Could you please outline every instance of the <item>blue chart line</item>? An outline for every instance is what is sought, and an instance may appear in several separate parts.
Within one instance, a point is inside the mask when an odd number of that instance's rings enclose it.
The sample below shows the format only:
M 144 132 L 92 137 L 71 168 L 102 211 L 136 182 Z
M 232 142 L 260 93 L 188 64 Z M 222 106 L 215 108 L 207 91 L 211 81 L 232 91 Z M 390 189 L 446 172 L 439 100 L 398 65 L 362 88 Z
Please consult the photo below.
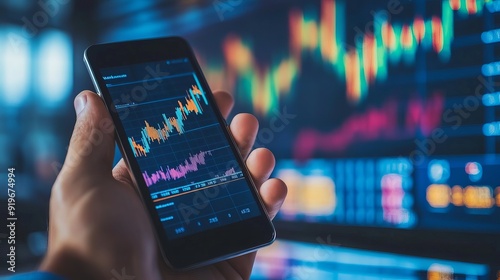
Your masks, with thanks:
M 140 135 L 140 143 L 133 137 L 129 137 L 128 140 L 132 148 L 135 157 L 146 156 L 150 151 L 150 144 L 156 142 L 159 144 L 164 143 L 172 135 L 181 134 L 185 133 L 184 123 L 191 114 L 199 115 L 203 115 L 203 104 L 208 105 L 208 102 L 205 93 L 200 84 L 198 79 L 194 73 L 191 73 L 195 81 L 195 85 L 186 90 L 187 96 L 182 100 L 177 100 L 178 107 L 176 107 L 172 116 L 168 116 L 163 112 L 162 117 L 163 121 L 153 126 L 146 120 L 144 120 L 145 126 L 141 128 Z

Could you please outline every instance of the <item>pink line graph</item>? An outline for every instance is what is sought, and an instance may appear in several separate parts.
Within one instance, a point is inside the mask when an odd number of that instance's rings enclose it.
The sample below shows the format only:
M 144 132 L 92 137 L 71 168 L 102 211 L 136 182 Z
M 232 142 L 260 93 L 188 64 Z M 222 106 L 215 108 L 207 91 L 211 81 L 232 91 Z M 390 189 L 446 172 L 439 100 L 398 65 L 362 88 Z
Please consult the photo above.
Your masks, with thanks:
M 187 174 L 189 173 L 198 171 L 200 165 L 206 165 L 206 156 L 212 156 L 212 151 L 200 151 L 199 153 L 192 155 L 190 154 L 189 158 L 184 160 L 184 162 L 175 167 L 172 168 L 168 166 L 164 169 L 164 168 L 160 166 L 160 169 L 151 174 L 146 171 L 142 174 L 147 186 L 149 187 L 161 181 L 172 181 L 177 180 L 182 178 L 186 178 Z M 230 175 L 236 173 L 234 167 L 224 172 L 222 176 Z
M 302 160 L 306 160 L 314 156 L 315 152 L 330 153 L 336 153 L 344 151 L 352 145 L 379 139 L 391 140 L 410 139 L 414 137 L 419 131 L 425 136 L 429 136 L 432 131 L 440 125 L 444 104 L 444 98 L 441 93 L 436 92 L 425 100 L 417 98 L 411 98 L 404 109 L 403 116 L 399 116 L 399 110 L 398 103 L 394 100 L 388 101 L 379 108 L 375 107 L 368 108 L 365 112 L 353 115 L 346 119 L 340 127 L 332 131 L 324 133 L 311 129 L 305 129 L 300 132 L 294 144 L 294 155 L 296 159 Z

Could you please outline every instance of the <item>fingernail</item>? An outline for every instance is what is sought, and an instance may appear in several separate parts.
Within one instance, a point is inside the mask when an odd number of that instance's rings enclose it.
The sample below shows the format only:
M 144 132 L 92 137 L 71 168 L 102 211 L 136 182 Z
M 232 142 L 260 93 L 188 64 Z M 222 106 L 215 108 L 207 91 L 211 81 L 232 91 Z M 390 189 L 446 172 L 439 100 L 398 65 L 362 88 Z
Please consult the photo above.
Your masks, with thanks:
M 77 116 L 82 112 L 85 107 L 85 106 L 87 102 L 87 97 L 85 94 L 81 94 L 79 95 L 78 95 L 74 102 L 74 105 Z

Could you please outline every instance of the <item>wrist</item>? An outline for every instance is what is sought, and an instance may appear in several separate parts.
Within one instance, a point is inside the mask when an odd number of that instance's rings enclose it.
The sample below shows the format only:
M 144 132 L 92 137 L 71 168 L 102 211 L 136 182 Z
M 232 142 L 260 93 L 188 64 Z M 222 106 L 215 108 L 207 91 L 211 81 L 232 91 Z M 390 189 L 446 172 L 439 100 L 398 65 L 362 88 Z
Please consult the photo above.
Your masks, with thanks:
M 49 252 L 43 260 L 39 269 L 42 271 L 49 272 L 60 276 L 66 279 L 71 280 L 104 279 L 108 280 L 99 268 L 95 267 L 92 263 L 86 260 L 76 252 L 70 249 L 66 248 L 53 252 Z
M 49 251 L 39 267 L 39 270 L 55 274 L 69 280 L 86 280 L 90 279 L 101 280 L 107 280 L 124 276 L 133 277 L 136 279 L 160 279 L 159 275 L 160 271 L 153 261 L 144 263 L 143 261 L 139 261 L 135 258 L 131 259 L 123 256 L 116 256 L 112 257 L 108 256 L 97 256 L 89 257 L 85 254 L 81 254 L 76 250 L 67 248 Z M 141 260 L 146 258 L 138 258 Z

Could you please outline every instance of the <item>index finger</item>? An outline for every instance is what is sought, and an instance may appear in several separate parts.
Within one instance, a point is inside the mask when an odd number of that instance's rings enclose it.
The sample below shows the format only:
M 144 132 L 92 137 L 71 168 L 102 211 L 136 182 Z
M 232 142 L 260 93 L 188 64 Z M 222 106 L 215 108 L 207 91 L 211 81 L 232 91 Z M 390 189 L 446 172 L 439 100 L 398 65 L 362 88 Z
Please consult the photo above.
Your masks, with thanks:
M 234 104 L 234 100 L 232 96 L 232 95 L 227 92 L 223 91 L 215 91 L 213 93 L 216 103 L 224 118 L 228 119 L 227 118 L 232 109 Z

